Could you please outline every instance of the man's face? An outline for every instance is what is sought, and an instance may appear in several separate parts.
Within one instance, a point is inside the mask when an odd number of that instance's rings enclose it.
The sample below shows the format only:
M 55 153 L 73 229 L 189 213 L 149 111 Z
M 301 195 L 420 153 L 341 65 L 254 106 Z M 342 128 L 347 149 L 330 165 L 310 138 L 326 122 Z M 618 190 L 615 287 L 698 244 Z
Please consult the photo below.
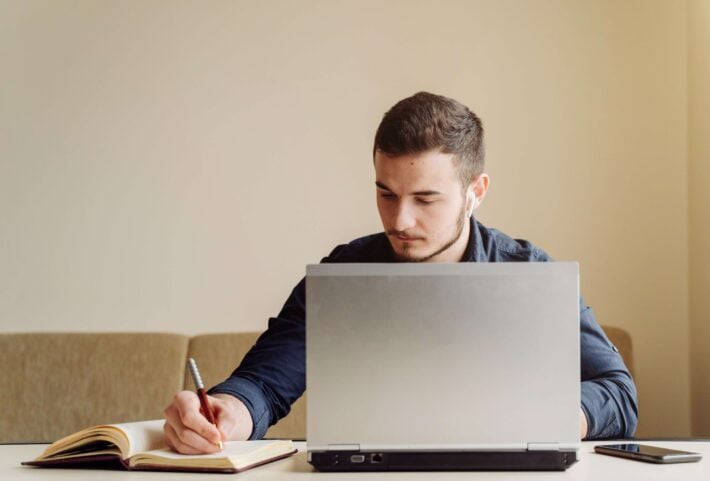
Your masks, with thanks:
M 465 249 L 468 238 L 469 225 L 466 216 L 466 197 L 453 162 L 453 154 L 445 154 L 434 150 L 416 154 L 408 154 L 397 157 L 389 157 L 379 152 L 375 154 L 377 205 L 383 226 L 395 253 L 400 260 L 411 262 L 458 262 Z

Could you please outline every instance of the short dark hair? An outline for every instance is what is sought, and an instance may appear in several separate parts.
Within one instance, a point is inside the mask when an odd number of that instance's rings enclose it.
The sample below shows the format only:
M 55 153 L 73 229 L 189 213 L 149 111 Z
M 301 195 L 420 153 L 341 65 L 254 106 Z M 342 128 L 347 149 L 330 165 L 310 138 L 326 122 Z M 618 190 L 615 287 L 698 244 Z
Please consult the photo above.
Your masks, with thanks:
M 454 154 L 454 161 L 464 188 L 477 176 L 483 172 L 485 155 L 484 132 L 481 120 L 467 107 L 454 99 L 426 92 L 420 92 L 412 96 L 401 100 L 385 113 L 375 135 L 373 155 L 378 151 L 388 156 L 398 156 L 408 154 L 416 154 L 436 149 L 448 154 Z

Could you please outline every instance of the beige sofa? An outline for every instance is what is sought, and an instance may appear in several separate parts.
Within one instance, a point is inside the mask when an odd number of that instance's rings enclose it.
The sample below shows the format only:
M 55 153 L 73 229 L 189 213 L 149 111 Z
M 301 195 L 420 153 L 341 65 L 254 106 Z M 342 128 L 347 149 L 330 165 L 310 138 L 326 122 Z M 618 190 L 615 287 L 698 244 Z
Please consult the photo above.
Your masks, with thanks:
M 162 418 L 163 410 L 177 391 L 195 388 L 185 368 L 187 357 L 193 357 L 198 361 L 205 386 L 212 386 L 229 375 L 258 337 L 258 333 L 225 333 L 193 336 L 159 333 L 27 333 L 0 335 L 0 407 L 0 442 L 49 442 L 75 431 L 92 425 Z M 290 414 L 268 430 L 267 437 L 305 439 L 305 395 L 294 404 Z M 605 327 L 606 332 L 621 352 L 628 366 L 632 369 L 631 342 L 627 332 L 616 328 Z

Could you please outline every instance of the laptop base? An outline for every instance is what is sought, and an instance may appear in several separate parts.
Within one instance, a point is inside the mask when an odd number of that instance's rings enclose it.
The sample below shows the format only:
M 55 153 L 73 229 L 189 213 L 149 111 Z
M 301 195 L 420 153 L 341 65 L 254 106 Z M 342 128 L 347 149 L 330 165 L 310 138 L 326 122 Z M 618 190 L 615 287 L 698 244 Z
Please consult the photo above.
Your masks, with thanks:
M 372 452 L 350 451 L 329 451 L 327 452 L 309 452 L 309 461 L 317 470 L 327 472 L 366 471 L 564 471 L 578 460 L 574 451 L 472 452 Z

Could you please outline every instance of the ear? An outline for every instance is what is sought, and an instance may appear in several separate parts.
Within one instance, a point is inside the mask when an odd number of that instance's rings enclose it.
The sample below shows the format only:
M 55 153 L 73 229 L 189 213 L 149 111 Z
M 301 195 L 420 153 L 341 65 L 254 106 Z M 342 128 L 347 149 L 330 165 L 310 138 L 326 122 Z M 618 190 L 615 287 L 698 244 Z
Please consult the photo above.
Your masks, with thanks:
M 490 179 L 488 175 L 484 173 L 477 176 L 471 183 L 470 188 L 475 196 L 475 201 L 472 207 L 475 210 L 482 203 L 488 189 L 490 183 Z

